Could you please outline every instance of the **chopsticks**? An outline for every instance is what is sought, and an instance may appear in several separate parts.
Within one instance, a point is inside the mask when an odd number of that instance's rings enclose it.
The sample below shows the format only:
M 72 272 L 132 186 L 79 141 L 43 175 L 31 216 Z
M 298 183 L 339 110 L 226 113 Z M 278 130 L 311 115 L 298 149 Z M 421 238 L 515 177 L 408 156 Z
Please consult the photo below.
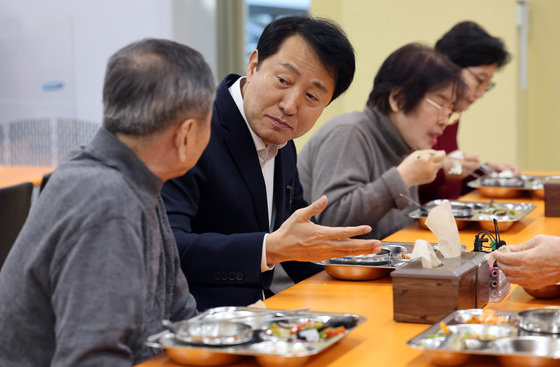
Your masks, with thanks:
M 486 175 L 490 175 L 494 173 L 498 173 L 499 172 L 492 168 L 488 165 L 484 163 L 482 163 L 481 165 L 480 163 L 479 169 L 483 171 Z

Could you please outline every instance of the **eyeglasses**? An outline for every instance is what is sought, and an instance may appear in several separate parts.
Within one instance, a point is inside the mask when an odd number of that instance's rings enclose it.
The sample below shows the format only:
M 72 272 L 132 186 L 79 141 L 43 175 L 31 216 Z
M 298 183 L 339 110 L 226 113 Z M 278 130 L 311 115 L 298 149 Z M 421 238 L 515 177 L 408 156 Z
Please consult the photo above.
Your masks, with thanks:
M 438 117 L 442 117 L 444 118 L 443 123 L 444 121 L 446 127 L 453 124 L 457 122 L 461 116 L 459 112 L 454 112 L 451 108 L 442 106 L 428 97 L 424 97 L 424 98 L 428 103 L 434 107 L 439 110 L 440 113 Z
M 487 81 L 481 78 L 474 72 L 469 68 L 467 66 L 466 70 L 474 77 L 478 84 L 477 88 L 479 88 L 484 85 L 484 91 L 487 92 L 493 89 L 496 85 L 495 81 L 489 80 Z

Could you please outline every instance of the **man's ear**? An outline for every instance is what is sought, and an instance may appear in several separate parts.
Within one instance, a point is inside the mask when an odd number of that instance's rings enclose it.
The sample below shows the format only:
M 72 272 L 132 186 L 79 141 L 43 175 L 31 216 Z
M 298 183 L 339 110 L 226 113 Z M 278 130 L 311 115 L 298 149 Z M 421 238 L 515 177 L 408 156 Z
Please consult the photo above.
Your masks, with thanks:
M 254 50 L 250 55 L 248 65 L 247 64 L 247 68 L 246 77 L 250 77 L 254 74 L 257 69 L 258 61 L 258 50 Z
M 390 93 L 389 98 L 389 102 L 392 112 L 398 112 L 401 110 L 399 98 L 399 93 L 400 95 L 401 89 L 399 88 L 393 88 Z
M 178 158 L 181 162 L 185 162 L 188 157 L 188 146 L 189 140 L 195 127 L 196 121 L 193 119 L 188 119 L 180 123 L 177 129 L 175 137 L 175 144 L 177 152 Z

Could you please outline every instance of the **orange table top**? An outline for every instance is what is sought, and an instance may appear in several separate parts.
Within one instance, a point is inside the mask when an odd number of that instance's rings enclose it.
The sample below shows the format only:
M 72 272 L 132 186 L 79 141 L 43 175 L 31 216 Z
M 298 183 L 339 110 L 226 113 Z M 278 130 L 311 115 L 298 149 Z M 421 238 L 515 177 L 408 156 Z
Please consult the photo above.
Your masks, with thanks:
M 36 187 L 40 184 L 44 175 L 53 171 L 56 168 L 52 166 L 16 166 L 0 165 L 0 188 L 14 185 L 25 182 L 32 182 Z
M 339 342 L 326 350 L 312 357 L 305 366 L 406 366 L 411 367 L 432 366 L 420 351 L 407 347 L 406 342 L 430 326 L 426 324 L 400 323 L 393 321 L 393 299 L 391 276 L 369 281 L 345 281 L 333 279 L 323 271 L 266 300 L 265 304 L 270 308 L 291 309 L 307 307 L 314 311 L 346 312 L 360 314 L 366 317 L 367 321 L 355 329 Z M 495 199 L 499 201 L 518 201 L 534 203 L 537 207 L 524 218 L 516 223 L 507 231 L 501 234 L 501 238 L 508 244 L 522 243 L 540 233 L 560 235 L 560 218 L 544 217 L 544 201 L 526 195 L 511 199 Z M 531 297 L 520 287 L 512 285 L 510 294 L 499 303 L 489 303 L 486 308 L 501 310 L 520 310 L 533 307 L 552 305 L 560 305 L 560 300 L 538 300 Z M 431 242 L 437 242 L 437 238 L 428 230 L 422 229 L 418 224 L 414 224 L 383 239 L 389 241 L 413 242 L 417 239 L 424 239 Z M 137 367 L 182 366 L 173 362 L 163 353 L 138 365 Z M 460 231 L 461 242 L 472 251 L 474 236 L 480 230 L 476 225 L 472 224 Z M 500 366 L 497 358 L 490 356 L 474 356 L 464 366 Z M 465 196 L 460 200 L 469 201 L 488 201 L 475 191 Z M 246 357 L 231 366 L 258 366 L 255 359 Z

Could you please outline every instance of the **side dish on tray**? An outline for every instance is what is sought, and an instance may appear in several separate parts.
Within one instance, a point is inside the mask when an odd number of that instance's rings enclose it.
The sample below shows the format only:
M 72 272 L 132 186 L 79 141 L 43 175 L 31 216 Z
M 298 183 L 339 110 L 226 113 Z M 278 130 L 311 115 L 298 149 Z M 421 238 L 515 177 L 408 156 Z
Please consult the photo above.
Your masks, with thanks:
M 146 344 L 151 347 L 164 349 L 172 360 L 179 363 L 199 365 L 219 365 L 233 362 L 240 356 L 254 356 L 258 363 L 265 367 L 284 365 L 300 366 L 306 363 L 307 359 L 320 352 L 342 339 L 353 329 L 365 321 L 364 317 L 360 315 L 299 310 L 278 310 L 244 307 L 218 307 L 206 311 L 189 320 L 166 324 L 167 330 L 149 337 Z M 232 340 L 231 330 L 242 331 L 245 337 Z M 205 334 L 203 339 L 199 334 Z

